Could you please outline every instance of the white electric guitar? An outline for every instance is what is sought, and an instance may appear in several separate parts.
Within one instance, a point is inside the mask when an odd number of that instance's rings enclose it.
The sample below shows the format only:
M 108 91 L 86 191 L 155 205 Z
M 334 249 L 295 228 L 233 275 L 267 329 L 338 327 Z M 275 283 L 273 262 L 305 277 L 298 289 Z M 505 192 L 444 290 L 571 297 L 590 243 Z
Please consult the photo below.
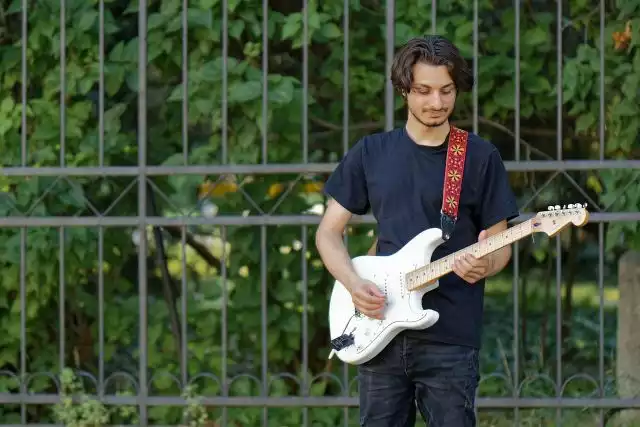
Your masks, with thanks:
M 534 217 L 466 248 L 431 263 L 432 252 L 443 242 L 441 228 L 432 228 L 421 232 L 396 253 L 389 256 L 361 256 L 353 258 L 352 262 L 358 276 L 377 284 L 386 299 L 383 320 L 374 319 L 357 312 L 348 291 L 339 281 L 335 282 L 330 300 L 329 311 L 329 326 L 333 349 L 328 357 L 335 355 L 344 362 L 355 365 L 367 362 L 375 356 L 403 329 L 424 329 L 430 327 L 439 320 L 439 312 L 422 308 L 422 298 L 424 294 L 437 288 L 439 284 L 437 279 L 451 272 L 456 258 L 467 253 L 481 257 L 537 232 L 552 236 L 571 224 L 580 227 L 587 223 L 589 215 L 584 205 L 572 204 L 565 206 L 549 206 L 547 211 L 538 212 Z

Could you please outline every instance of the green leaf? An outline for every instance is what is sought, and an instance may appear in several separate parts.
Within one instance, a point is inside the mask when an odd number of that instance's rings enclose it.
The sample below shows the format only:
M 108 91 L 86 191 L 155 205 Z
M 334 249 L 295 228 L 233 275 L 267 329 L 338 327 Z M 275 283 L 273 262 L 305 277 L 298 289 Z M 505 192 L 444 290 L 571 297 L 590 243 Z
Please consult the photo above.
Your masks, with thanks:
M 548 30 L 543 27 L 536 26 L 527 30 L 522 36 L 522 40 L 526 41 L 526 46 L 533 46 L 537 45 L 546 44 L 550 42 L 550 34 Z
M 262 86 L 261 82 L 253 80 L 255 81 L 235 82 L 230 85 L 229 88 L 228 103 L 241 103 L 257 99 L 262 96 L 261 90 Z
M 507 82 L 500 87 L 495 93 L 494 98 L 493 98 L 497 106 L 505 108 L 510 110 L 515 107 L 515 91 L 512 82 Z
M 284 25 L 282 29 L 282 33 L 281 37 L 285 40 L 293 38 L 298 33 L 301 28 L 302 21 L 301 20 L 301 13 L 292 13 L 286 17 Z
M 551 85 L 546 77 L 537 75 L 531 78 L 527 78 L 524 84 L 524 89 L 529 93 L 533 93 L 537 94 L 542 93 L 549 93 L 552 89 Z
M 281 81 L 277 86 L 269 91 L 269 101 L 275 104 L 284 105 L 288 104 L 293 101 L 294 88 L 293 84 L 292 79 L 286 78 Z
M 98 17 L 98 12 L 94 10 L 88 10 L 83 12 L 80 18 L 73 27 L 83 32 L 87 31 L 94 26 Z
M 149 15 L 147 25 L 148 30 L 152 30 L 161 26 L 166 22 L 166 17 L 163 15 L 159 13 L 153 13 Z
M 325 37 L 329 39 L 334 39 L 339 38 L 343 35 L 341 30 L 335 23 L 331 22 L 326 22 L 321 28 L 321 34 Z
M 0 104 L 0 113 L 8 114 L 8 113 L 12 111 L 15 105 L 15 104 L 13 100 L 10 96 L 5 98 L 4 98 Z
M 589 112 L 588 112 L 578 117 L 576 121 L 575 130 L 576 134 L 582 134 L 587 133 L 590 129 L 596 122 L 596 116 Z

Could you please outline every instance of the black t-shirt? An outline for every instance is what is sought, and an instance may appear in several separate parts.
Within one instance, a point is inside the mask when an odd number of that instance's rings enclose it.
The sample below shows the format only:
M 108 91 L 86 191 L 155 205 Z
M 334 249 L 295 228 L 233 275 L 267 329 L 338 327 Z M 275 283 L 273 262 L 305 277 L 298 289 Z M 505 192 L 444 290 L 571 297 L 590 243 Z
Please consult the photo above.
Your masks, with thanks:
M 367 136 L 359 140 L 343 159 L 325 184 L 325 192 L 353 214 L 362 215 L 371 210 L 378 223 L 377 255 L 392 255 L 418 234 L 428 228 L 439 227 L 448 139 L 437 148 L 415 144 L 404 127 Z M 515 198 L 508 181 L 507 173 L 498 150 L 494 145 L 475 134 L 469 133 L 458 219 L 452 237 L 436 249 L 432 256 L 433 261 L 475 243 L 481 231 L 503 220 L 509 220 L 519 215 Z M 438 322 L 431 327 L 420 331 L 405 331 L 405 333 L 440 342 L 480 347 L 483 316 L 484 280 L 471 285 L 452 272 L 439 279 L 439 288 L 426 294 L 423 299 L 423 307 L 436 310 L 440 315 Z

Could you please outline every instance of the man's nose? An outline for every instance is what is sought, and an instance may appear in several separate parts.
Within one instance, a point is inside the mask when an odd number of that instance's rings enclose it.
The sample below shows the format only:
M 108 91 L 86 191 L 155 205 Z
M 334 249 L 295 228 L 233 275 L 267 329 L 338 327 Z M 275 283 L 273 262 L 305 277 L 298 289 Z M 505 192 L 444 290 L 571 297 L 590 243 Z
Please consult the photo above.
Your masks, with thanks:
M 442 106 L 442 100 L 440 95 L 438 92 L 434 92 L 431 96 L 430 103 L 434 109 L 440 109 Z

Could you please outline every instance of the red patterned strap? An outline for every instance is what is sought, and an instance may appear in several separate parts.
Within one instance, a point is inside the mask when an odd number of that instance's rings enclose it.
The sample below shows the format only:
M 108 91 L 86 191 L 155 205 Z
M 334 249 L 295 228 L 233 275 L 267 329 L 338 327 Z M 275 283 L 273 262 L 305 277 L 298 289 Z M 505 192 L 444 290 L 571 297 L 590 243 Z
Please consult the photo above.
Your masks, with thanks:
M 451 125 L 450 131 L 443 189 L 442 220 L 441 226 L 443 233 L 443 239 L 448 240 L 451 235 L 458 216 L 459 201 L 461 192 L 467 148 L 468 132 Z

